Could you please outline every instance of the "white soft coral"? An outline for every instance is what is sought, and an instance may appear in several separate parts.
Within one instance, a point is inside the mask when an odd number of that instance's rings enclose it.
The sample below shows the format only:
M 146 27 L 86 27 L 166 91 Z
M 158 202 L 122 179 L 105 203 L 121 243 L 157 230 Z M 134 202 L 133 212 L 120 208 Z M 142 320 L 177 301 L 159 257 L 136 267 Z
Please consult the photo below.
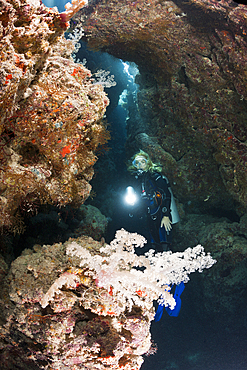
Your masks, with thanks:
M 77 271 L 90 278 L 94 283 L 90 285 L 80 298 L 75 295 L 74 302 L 78 300 L 82 303 L 87 301 L 87 305 L 95 312 L 102 315 L 118 315 L 126 310 L 131 311 L 134 305 L 139 307 L 145 312 L 150 311 L 153 305 L 153 300 L 157 300 L 162 296 L 162 304 L 173 309 L 175 305 L 175 300 L 170 292 L 170 285 L 189 281 L 189 274 L 197 270 L 201 273 L 204 268 L 209 268 L 216 262 L 209 254 L 205 254 L 203 247 L 199 245 L 193 248 L 189 248 L 182 252 L 177 253 L 167 252 L 155 254 L 154 250 L 150 250 L 145 256 L 138 256 L 135 252 L 135 247 L 143 247 L 145 243 L 145 238 L 135 233 L 130 233 L 122 229 L 117 231 L 115 239 L 108 245 L 100 248 L 100 253 L 96 254 L 92 254 L 85 248 L 73 240 L 67 247 L 66 254 L 76 258 L 73 262 L 81 268 L 63 274 L 54 282 L 48 291 L 41 300 L 42 307 L 46 307 L 54 299 L 59 301 L 62 295 L 65 300 L 67 294 L 72 306 L 74 301 L 68 294 L 70 293 L 60 292 L 63 286 L 70 290 L 76 287 L 80 283 L 80 279 L 77 275 Z

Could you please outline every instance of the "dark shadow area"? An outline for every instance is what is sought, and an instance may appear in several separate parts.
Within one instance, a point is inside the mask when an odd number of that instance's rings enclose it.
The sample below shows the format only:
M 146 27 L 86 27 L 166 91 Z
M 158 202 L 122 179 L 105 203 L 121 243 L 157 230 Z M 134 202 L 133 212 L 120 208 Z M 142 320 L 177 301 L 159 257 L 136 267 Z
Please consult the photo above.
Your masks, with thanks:
M 182 301 L 182 307 L 178 317 L 169 317 L 165 310 L 162 317 L 159 322 L 153 322 L 151 327 L 152 337 L 158 346 L 158 350 L 156 354 L 145 358 L 145 361 L 140 370 L 149 370 L 153 369 L 166 370 L 234 370 L 232 369 L 240 370 L 245 369 L 247 360 L 246 345 L 246 327 L 244 324 L 241 329 L 235 329 L 233 320 L 231 327 L 222 325 L 213 314 L 211 317 L 203 315 L 203 309 L 198 313 L 198 301 L 200 305 L 201 292 L 196 293 L 194 287 L 194 282 L 197 278 L 195 273 L 187 285 L 181 297 Z
M 238 222 L 240 221 L 240 217 L 239 216 L 235 211 L 231 210 L 222 209 L 216 208 L 212 208 L 208 210 L 207 214 L 220 218 L 225 217 L 230 221 L 233 222 Z

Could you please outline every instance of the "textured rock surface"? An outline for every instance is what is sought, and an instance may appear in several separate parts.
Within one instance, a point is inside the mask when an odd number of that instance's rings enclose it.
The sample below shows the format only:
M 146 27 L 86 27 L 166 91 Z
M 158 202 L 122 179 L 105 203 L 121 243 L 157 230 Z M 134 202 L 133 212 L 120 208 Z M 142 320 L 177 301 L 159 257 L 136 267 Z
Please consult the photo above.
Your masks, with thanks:
M 89 46 L 94 49 L 106 51 L 125 60 L 133 61 L 138 65 L 141 75 L 137 80 L 140 86 L 138 97 L 138 105 L 141 116 L 143 132 L 156 139 L 161 148 L 161 152 L 153 154 L 162 164 L 167 175 L 172 182 L 175 193 L 182 201 L 192 200 L 197 210 L 208 210 L 213 206 L 234 209 L 233 198 L 246 207 L 247 202 L 246 193 L 247 180 L 245 168 L 247 159 L 245 122 L 246 118 L 247 79 L 246 62 L 247 55 L 246 40 L 247 26 L 246 22 L 247 10 L 246 6 L 237 4 L 231 1 L 202 1 L 198 0 L 184 1 L 110 1 L 105 0 L 81 11 L 76 19 L 81 19 Z M 169 153 L 177 163 L 166 163 L 167 157 L 162 150 Z M 129 143 L 132 150 L 137 147 L 136 142 Z M 137 123 L 132 121 L 132 126 L 138 131 Z M 129 134 L 133 140 L 133 129 Z M 143 122 L 147 126 L 143 130 Z M 203 202 L 208 197 L 207 203 Z
M 100 210 L 95 207 L 91 205 L 84 205 L 84 204 L 80 206 L 80 211 L 82 215 L 82 219 L 78 227 L 75 231 L 78 235 L 85 235 L 90 236 L 95 240 L 99 240 L 105 235 L 108 222 L 107 218 L 100 212 Z
M 36 245 L 33 250 L 25 250 L 22 255 L 13 262 L 7 279 L 1 294 L 1 307 L 2 325 L 0 331 L 0 338 L 1 352 L 0 356 L 1 364 L 6 369 L 16 369 L 17 364 L 22 369 L 82 369 L 106 369 L 110 368 L 119 369 L 139 369 L 143 361 L 141 355 L 147 352 L 151 345 L 149 327 L 154 313 L 151 302 L 147 303 L 150 307 L 143 311 L 140 307 L 135 307 L 129 312 L 119 315 L 114 312 L 118 305 L 111 292 L 99 287 L 94 279 L 84 275 L 85 270 L 79 267 L 78 258 L 66 255 L 66 248 L 72 240 L 66 243 L 40 247 Z M 68 284 L 58 289 L 48 307 L 42 308 L 40 303 L 42 298 L 57 278 L 63 274 L 78 280 L 75 286 Z M 93 254 L 98 254 L 102 245 L 90 238 L 83 237 L 75 241 Z M 19 354 L 17 359 L 12 358 L 15 354 Z
M 71 54 L 74 48 L 72 41 L 66 40 L 63 35 L 66 25 L 55 10 L 49 9 L 38 2 L 1 2 L 1 12 L 0 19 L 2 27 L 0 37 L 1 59 L 0 126 L 0 206 L 1 212 L 0 227 L 18 233 L 23 230 L 22 214 L 35 214 L 40 204 L 49 203 L 61 206 L 71 203 L 80 204 L 86 200 L 91 190 L 89 182 L 93 175 L 93 165 L 97 159 L 94 152 L 99 144 L 103 144 L 110 138 L 102 121 L 109 100 L 100 84 L 93 84 L 90 71 L 82 65 L 74 63 Z
M 227 326 L 233 330 L 237 328 L 241 328 L 245 325 L 246 307 L 246 301 L 247 295 L 246 291 L 247 263 L 247 219 L 246 215 L 242 216 L 239 222 L 231 222 L 226 218 L 221 218 L 204 215 L 189 214 L 181 222 L 176 225 L 176 230 L 174 244 L 175 250 L 183 250 L 185 240 L 188 245 L 192 246 L 199 242 L 204 246 L 206 251 L 211 253 L 217 260 L 217 264 L 213 270 L 209 270 L 203 274 L 193 277 L 193 283 L 191 286 L 193 290 L 193 296 L 196 297 L 195 302 L 197 308 L 197 312 L 205 317 L 210 317 L 223 327 Z

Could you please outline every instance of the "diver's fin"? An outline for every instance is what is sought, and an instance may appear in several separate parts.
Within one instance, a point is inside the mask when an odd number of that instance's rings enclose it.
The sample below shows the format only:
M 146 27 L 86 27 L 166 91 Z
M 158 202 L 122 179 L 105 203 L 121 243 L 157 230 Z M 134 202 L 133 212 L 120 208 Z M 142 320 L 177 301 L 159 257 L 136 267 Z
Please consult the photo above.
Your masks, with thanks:
M 180 284 L 176 286 L 175 292 L 174 294 L 174 298 L 176 302 L 176 305 L 172 311 L 169 307 L 167 307 L 165 308 L 169 316 L 177 317 L 179 314 L 181 307 L 181 301 L 180 296 L 184 290 L 185 289 L 185 285 L 184 282 L 181 282 Z
M 161 318 L 163 313 L 164 307 L 164 305 L 163 304 L 159 304 L 159 305 L 156 312 L 154 319 L 155 322 L 158 322 Z M 170 292 L 173 286 L 173 285 L 170 287 L 168 287 L 168 291 Z
M 176 305 L 173 310 L 168 307 L 165 307 L 165 309 L 169 315 L 170 316 L 177 317 L 179 314 L 181 307 L 181 301 L 180 296 L 184 290 L 185 289 L 185 285 L 184 282 L 181 282 L 180 284 L 176 286 L 174 296 L 175 302 L 176 300 Z M 155 322 L 158 322 L 161 318 L 163 313 L 164 307 L 164 305 L 160 304 L 159 303 L 154 319 Z
M 159 305 L 156 312 L 154 319 L 155 322 L 158 322 L 161 318 L 163 313 L 164 307 L 164 305 L 160 304 Z

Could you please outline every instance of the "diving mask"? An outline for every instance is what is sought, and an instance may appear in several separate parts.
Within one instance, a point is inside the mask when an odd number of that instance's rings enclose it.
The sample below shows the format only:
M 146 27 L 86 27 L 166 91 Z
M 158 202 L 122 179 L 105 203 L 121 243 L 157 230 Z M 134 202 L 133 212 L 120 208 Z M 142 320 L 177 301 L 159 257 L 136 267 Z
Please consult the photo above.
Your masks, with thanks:
M 145 169 L 147 164 L 147 159 L 142 156 L 137 156 L 133 161 L 132 163 L 134 167 L 136 167 L 138 169 Z

